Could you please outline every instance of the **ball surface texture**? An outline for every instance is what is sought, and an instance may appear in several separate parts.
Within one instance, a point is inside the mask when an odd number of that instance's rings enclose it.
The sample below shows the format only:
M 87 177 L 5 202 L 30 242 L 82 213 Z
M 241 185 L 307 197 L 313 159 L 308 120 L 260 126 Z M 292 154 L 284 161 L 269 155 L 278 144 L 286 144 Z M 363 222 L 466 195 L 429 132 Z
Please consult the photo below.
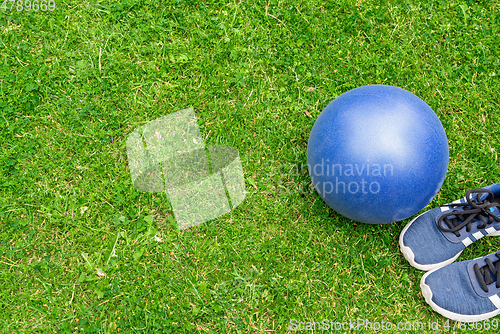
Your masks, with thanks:
M 311 130 L 307 150 L 307 163 L 312 182 L 317 192 L 330 207 L 340 214 L 355 221 L 372 224 L 382 224 L 403 220 L 415 214 L 425 207 L 438 192 L 446 176 L 449 157 L 448 143 L 445 131 L 439 119 L 429 106 L 417 96 L 401 88 L 384 85 L 369 85 L 353 89 L 341 95 L 333 101 L 322 111 Z

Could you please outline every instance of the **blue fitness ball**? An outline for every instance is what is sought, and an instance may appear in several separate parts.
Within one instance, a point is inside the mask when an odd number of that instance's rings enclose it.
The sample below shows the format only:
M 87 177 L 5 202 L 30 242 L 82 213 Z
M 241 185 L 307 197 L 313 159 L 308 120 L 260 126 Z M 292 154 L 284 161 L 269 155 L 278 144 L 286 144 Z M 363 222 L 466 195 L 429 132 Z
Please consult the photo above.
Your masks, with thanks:
M 415 214 L 425 207 L 437 193 L 442 185 L 446 175 L 449 158 L 449 152 L 446 134 L 440 120 L 428 105 L 417 96 L 401 88 L 385 85 L 369 85 L 353 89 L 341 95 L 329 104 L 321 113 L 315 123 L 310 134 L 307 150 L 307 160 L 309 173 L 315 189 L 327 204 L 338 213 L 355 221 L 372 224 L 383 224 L 403 220 Z

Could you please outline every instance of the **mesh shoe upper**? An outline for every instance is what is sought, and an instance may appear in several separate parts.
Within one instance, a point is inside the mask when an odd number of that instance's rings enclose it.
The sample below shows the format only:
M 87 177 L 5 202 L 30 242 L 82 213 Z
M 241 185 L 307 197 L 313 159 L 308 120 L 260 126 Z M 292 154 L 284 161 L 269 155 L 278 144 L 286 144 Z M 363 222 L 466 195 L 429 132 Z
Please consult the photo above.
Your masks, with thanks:
M 454 261 L 465 247 L 486 235 L 500 235 L 500 182 L 480 189 L 469 190 L 464 198 L 428 211 L 419 216 L 407 225 L 400 236 L 400 246 L 403 253 L 410 263 L 417 268 L 424 270 L 430 270 L 445 265 Z
M 432 301 L 438 306 L 452 313 L 464 315 L 479 315 L 496 311 L 498 309 L 488 297 L 478 295 L 473 286 L 472 281 L 478 279 L 468 273 L 467 266 L 472 260 L 453 263 L 432 272 L 425 278 L 424 283 L 429 286 L 432 292 Z
M 439 263 L 448 260 L 456 254 L 462 251 L 465 247 L 463 243 L 451 243 L 448 239 L 444 238 L 442 233 L 435 222 L 436 216 L 442 213 L 440 208 L 435 208 L 418 217 L 413 222 L 411 226 L 406 232 L 403 237 L 403 243 L 411 248 L 415 256 L 414 261 L 420 264 L 430 264 Z

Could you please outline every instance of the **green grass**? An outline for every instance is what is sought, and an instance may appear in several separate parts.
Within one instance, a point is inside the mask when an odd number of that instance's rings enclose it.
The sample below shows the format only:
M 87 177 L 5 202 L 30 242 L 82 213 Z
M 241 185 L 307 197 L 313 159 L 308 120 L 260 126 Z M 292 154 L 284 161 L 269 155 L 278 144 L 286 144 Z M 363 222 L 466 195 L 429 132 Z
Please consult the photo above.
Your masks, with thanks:
M 162 1 L 130 0 L 111 2 L 57 0 L 55 11 L 21 12 L 0 10 L 0 330 L 6 333 L 195 333 L 289 333 L 290 318 L 305 322 L 327 319 L 340 322 L 365 318 L 372 322 L 438 322 L 442 331 L 446 319 L 433 312 L 421 296 L 419 281 L 423 273 L 410 267 L 399 251 L 397 239 L 407 221 L 378 226 L 356 224 L 334 212 L 311 190 L 309 176 L 299 168 L 306 163 L 307 138 L 317 116 L 330 101 L 347 90 L 366 84 L 388 84 L 407 89 L 425 100 L 438 115 L 447 133 L 450 149 L 449 170 L 442 189 L 425 210 L 463 196 L 467 189 L 500 182 L 499 152 L 500 146 L 500 6 L 494 1 L 383 1 L 234 1 Z M 172 226 L 172 212 L 165 194 L 142 193 L 133 189 L 128 171 L 125 144 L 128 133 L 149 121 L 192 105 L 207 145 L 223 144 L 236 147 L 240 151 L 248 191 L 246 200 L 231 213 L 180 233 Z M 459 260 L 471 259 L 500 249 L 500 240 L 485 237 L 464 251 Z

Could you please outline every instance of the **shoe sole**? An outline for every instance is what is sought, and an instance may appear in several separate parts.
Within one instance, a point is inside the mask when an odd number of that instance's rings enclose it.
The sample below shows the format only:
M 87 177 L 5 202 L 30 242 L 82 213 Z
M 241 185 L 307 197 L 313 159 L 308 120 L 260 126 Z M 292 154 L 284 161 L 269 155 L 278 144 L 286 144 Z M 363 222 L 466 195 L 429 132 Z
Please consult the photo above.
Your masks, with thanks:
M 455 321 L 464 322 L 474 322 L 486 320 L 500 314 L 500 309 L 491 312 L 478 315 L 467 315 L 455 313 L 447 310 L 439 306 L 431 300 L 433 295 L 431 288 L 425 283 L 425 279 L 433 272 L 439 268 L 426 272 L 423 276 L 420 283 L 421 290 L 426 302 L 430 305 L 433 310 L 438 313 L 445 317 Z
M 415 261 L 415 256 L 413 252 L 410 247 L 404 245 L 403 240 L 404 235 L 413 222 L 427 212 L 424 212 L 416 217 L 405 226 L 401 233 L 399 237 L 399 242 L 400 250 L 404 256 L 406 260 L 410 263 L 410 265 L 420 270 L 427 271 L 438 269 L 452 263 L 459 257 L 462 252 L 461 251 L 451 258 L 442 262 L 438 263 L 430 264 L 420 264 Z M 500 236 L 500 231 L 490 234 L 486 234 L 486 236 Z

